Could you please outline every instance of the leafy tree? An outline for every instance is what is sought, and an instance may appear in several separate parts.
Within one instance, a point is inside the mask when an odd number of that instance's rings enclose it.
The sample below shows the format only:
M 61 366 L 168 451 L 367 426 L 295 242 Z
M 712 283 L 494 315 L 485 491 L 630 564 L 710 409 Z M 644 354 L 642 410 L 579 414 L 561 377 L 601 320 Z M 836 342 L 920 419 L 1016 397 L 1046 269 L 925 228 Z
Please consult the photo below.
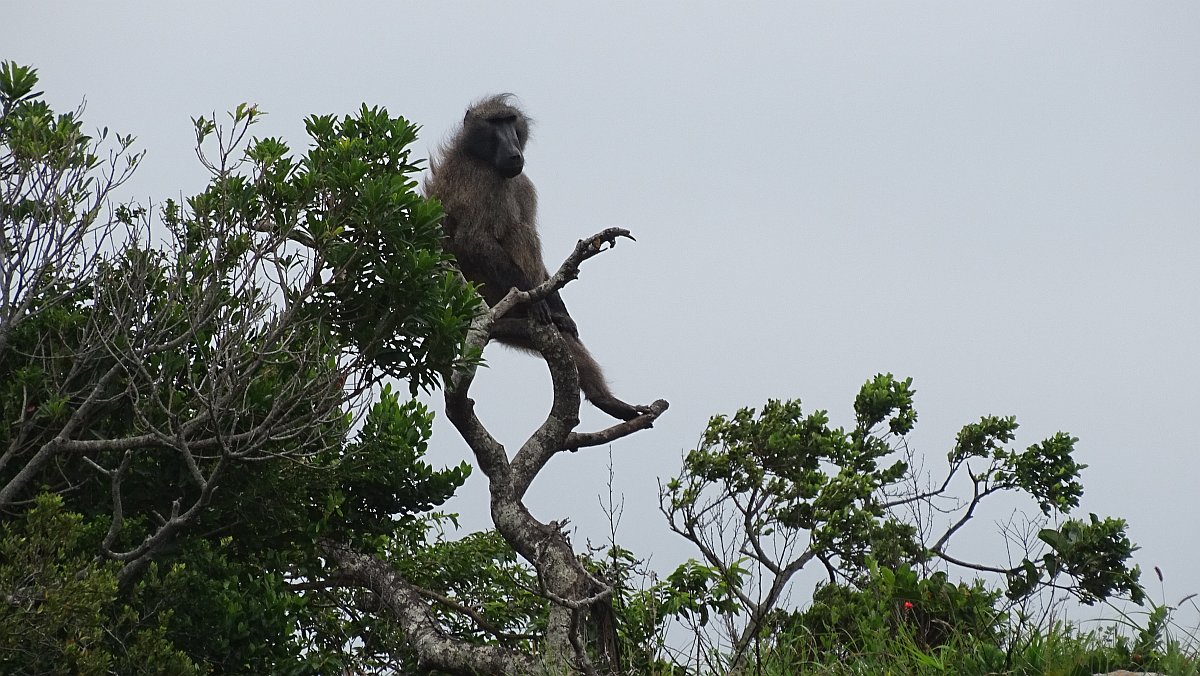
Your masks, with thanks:
M 1009 598 L 1021 599 L 1048 585 L 1066 589 L 1088 604 L 1122 594 L 1140 603 L 1144 595 L 1136 568 L 1127 566 L 1135 547 L 1128 541 L 1122 519 L 1062 519 L 1055 528 L 1043 528 L 1037 536 L 1046 548 L 1039 556 L 1030 542 L 1025 557 L 1004 567 L 974 562 L 949 554 L 950 539 L 972 519 L 983 500 L 1004 490 L 1029 495 L 1044 514 L 1062 518 L 1078 505 L 1083 490 L 1078 478 L 1083 467 L 1071 457 L 1076 439 L 1061 432 L 1020 452 L 1009 448 L 1017 427 L 1016 419 L 987 416 L 963 427 L 949 454 L 944 477 L 923 488 L 905 438 L 917 422 L 911 381 L 880 374 L 864 384 L 854 402 L 855 424 L 850 430 L 832 427 L 825 411 L 803 412 L 799 401 L 769 401 L 760 412 L 750 409 L 712 418 L 698 448 L 686 454 L 682 474 L 665 484 L 660 505 L 672 528 L 697 546 L 704 564 L 726 581 L 738 601 L 743 622 L 728 642 L 733 666 L 744 664 L 776 614 L 795 574 L 814 561 L 828 572 L 828 586 L 818 591 L 813 604 L 835 604 L 835 609 L 815 607 L 804 616 L 810 632 L 839 625 L 839 616 L 856 616 L 855 604 L 892 603 L 943 598 L 941 609 L 927 603 L 903 617 L 916 626 L 918 642 L 938 643 L 937 627 L 970 615 L 970 624 L 986 634 L 996 614 L 983 588 L 954 586 L 935 567 L 940 563 L 1005 576 Z M 970 498 L 955 502 L 951 488 L 960 476 L 970 485 Z M 945 515 L 942 529 L 936 532 L 934 514 Z M 952 599 L 974 598 L 966 606 Z
M 109 133 L 85 134 L 79 111 L 56 115 L 40 97 L 35 70 L 6 62 L 0 68 L 0 487 L 4 558 L 0 648 L 5 673 L 40 673 L 50 667 L 82 672 L 321 671 L 355 660 L 351 637 L 332 642 L 317 631 L 344 627 L 319 592 L 297 588 L 325 566 L 316 543 L 330 538 L 383 551 L 386 543 L 422 541 L 430 522 L 420 515 L 445 501 L 470 472 L 466 465 L 437 472 L 422 462 L 432 414 L 384 388 L 354 440 L 346 441 L 353 417 L 383 377 L 403 377 L 412 389 L 431 388 L 473 357 L 458 355 L 478 300 L 440 251 L 439 207 L 415 194 L 414 125 L 367 106 L 347 118 L 313 117 L 306 121 L 312 147 L 298 160 L 280 139 L 246 139 L 261 114 L 254 106 L 238 106 L 227 129 L 208 117 L 194 120 L 199 156 L 212 175 L 206 190 L 180 204 L 168 200 L 158 214 L 112 198 L 140 161 L 131 137 L 116 135 L 116 149 L 105 151 Z

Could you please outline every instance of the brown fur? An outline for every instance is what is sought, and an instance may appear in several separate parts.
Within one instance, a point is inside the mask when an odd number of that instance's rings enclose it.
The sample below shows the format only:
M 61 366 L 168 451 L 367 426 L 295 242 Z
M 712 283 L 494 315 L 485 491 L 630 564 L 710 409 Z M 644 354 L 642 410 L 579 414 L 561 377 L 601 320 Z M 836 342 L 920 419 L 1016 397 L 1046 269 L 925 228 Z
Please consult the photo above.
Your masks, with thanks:
M 425 193 L 440 200 L 446 213 L 443 223 L 446 248 L 454 254 L 465 277 L 478 285 L 487 304 L 494 305 L 514 287 L 527 291 L 550 277 L 544 263 L 536 221 L 537 197 L 534 185 L 523 172 L 524 150 L 529 134 L 529 120 L 506 94 L 480 100 L 467 110 L 461 129 L 442 147 L 425 184 Z M 595 406 L 619 419 L 630 420 L 649 409 L 628 404 L 612 395 L 601 370 L 578 337 L 577 329 L 557 291 L 541 303 L 520 307 L 496 323 L 491 337 L 524 350 L 533 350 L 528 337 L 528 318 L 556 324 L 574 356 L 582 391 Z

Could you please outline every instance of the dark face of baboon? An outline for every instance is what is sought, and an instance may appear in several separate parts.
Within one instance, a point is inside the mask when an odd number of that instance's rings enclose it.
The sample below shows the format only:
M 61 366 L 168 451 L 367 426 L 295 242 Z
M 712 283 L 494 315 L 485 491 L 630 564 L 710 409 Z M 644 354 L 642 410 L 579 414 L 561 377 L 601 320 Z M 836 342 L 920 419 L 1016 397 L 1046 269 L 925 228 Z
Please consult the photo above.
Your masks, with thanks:
M 482 101 L 467 111 L 463 124 L 463 148 L 469 156 L 492 167 L 505 178 L 513 178 L 522 172 L 524 164 L 523 154 L 529 131 L 528 121 L 521 111 L 507 102 L 507 96 L 499 96 Z

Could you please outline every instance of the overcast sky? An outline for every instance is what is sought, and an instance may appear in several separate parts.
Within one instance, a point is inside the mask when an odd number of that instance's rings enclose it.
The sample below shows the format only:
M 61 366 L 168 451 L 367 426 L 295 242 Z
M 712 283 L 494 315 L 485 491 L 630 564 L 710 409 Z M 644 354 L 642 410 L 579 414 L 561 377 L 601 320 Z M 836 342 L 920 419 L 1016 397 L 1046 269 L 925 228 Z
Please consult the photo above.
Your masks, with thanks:
M 1166 576 L 1166 598 L 1151 584 L 1152 598 L 1170 603 L 1200 588 L 1200 459 L 1196 441 L 1200 385 L 1200 2 L 645 3 L 359 2 L 60 3 L 7 1 L 2 6 L 0 57 L 36 66 L 48 98 L 61 109 L 87 99 L 87 124 L 135 134 L 148 157 L 125 196 L 157 200 L 200 191 L 205 177 L 192 152 L 191 117 L 251 102 L 270 112 L 256 133 L 283 136 L 301 151 L 307 114 L 352 112 L 365 101 L 422 124 L 421 153 L 443 141 L 470 101 L 490 92 L 515 92 L 536 123 L 526 165 L 541 197 L 540 220 L 549 267 L 556 268 L 577 239 L 609 226 L 627 227 L 638 239 L 589 262 L 563 296 L 619 396 L 639 404 L 666 397 L 672 406 L 656 427 L 612 446 L 613 488 L 626 506 L 617 539 L 663 569 L 693 554 L 657 514 L 657 480 L 677 474 L 681 453 L 695 444 L 709 416 L 777 398 L 799 398 L 845 425 L 860 384 L 879 371 L 914 377 L 920 418 L 912 442 L 938 467 L 960 426 L 986 414 L 1019 416 L 1021 448 L 1062 430 L 1076 434 L 1086 493 L 1080 512 L 1127 517 L 1147 584 L 1156 565 Z M 549 409 L 549 377 L 539 361 L 494 347 L 473 392 L 480 415 L 514 449 Z M 531 509 L 543 520 L 571 518 L 582 539 L 603 540 L 608 530 L 597 497 L 606 491 L 608 453 L 595 449 L 556 458 L 530 494 Z M 478 472 L 452 505 L 473 529 L 487 525 L 484 477 Z M 467 447 L 444 420 L 439 420 L 430 460 L 443 465 L 468 458 Z M 1007 506 L 987 513 L 955 554 L 982 554 Z M 607 424 L 603 414 L 585 410 L 584 429 Z

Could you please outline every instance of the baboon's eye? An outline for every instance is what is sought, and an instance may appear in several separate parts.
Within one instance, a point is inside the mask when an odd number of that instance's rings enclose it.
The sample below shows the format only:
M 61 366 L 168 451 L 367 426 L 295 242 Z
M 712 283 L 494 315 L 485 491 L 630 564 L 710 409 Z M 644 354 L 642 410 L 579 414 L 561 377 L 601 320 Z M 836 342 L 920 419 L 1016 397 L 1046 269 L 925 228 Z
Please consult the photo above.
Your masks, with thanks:
M 504 116 L 494 117 L 489 119 L 489 122 L 496 125 L 505 124 L 515 123 L 517 116 L 515 115 L 506 115 Z

